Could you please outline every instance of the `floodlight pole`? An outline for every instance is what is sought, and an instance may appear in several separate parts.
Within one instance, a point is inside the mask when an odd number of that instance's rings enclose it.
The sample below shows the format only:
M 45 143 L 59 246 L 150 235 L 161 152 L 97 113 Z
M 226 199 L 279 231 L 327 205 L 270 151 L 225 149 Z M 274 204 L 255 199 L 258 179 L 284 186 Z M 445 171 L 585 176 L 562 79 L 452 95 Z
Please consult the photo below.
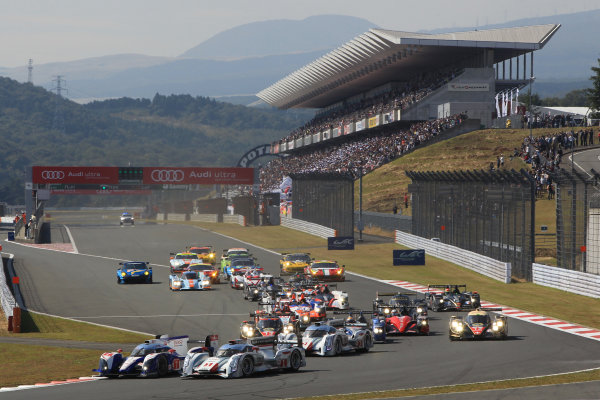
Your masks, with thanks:
M 359 167 L 359 219 L 358 224 L 359 236 L 358 241 L 361 242 L 363 241 L 362 234 L 363 227 L 362 202 L 362 191 L 363 193 L 362 184 L 363 169 L 361 165 L 361 167 Z

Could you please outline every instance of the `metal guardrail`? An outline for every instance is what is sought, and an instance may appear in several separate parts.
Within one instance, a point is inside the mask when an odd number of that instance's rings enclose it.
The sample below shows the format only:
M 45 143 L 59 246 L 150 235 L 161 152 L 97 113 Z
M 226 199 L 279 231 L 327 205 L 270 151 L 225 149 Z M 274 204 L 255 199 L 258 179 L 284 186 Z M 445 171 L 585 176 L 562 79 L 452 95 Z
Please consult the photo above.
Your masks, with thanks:
M 600 298 L 600 275 L 586 273 L 534 263 L 533 266 L 533 283 L 566 291 L 595 298 Z
M 417 249 L 425 249 L 426 254 L 451 262 L 465 268 L 505 283 L 511 283 L 511 263 L 499 261 L 464 249 L 410 234 L 396 230 L 395 242 L 404 246 Z
M 193 214 L 189 215 L 189 221 L 204 222 L 208 222 L 217 223 L 218 221 L 218 214 Z
M 4 263 L 12 262 L 12 255 L 8 256 L 2 255 L 2 260 L 3 264 L 1 269 L 0 267 L 0 301 L 4 314 L 7 319 L 13 315 L 13 308 L 17 306 L 15 299 L 9 287 L 4 271 Z
M 242 226 L 246 226 L 246 220 L 245 216 L 237 214 L 233 214 L 235 215 L 223 215 L 223 223 L 233 223 L 238 224 Z
M 331 228 L 301 220 L 292 218 L 281 217 L 281 226 L 300 231 L 313 235 L 324 238 L 337 236 L 336 230 Z

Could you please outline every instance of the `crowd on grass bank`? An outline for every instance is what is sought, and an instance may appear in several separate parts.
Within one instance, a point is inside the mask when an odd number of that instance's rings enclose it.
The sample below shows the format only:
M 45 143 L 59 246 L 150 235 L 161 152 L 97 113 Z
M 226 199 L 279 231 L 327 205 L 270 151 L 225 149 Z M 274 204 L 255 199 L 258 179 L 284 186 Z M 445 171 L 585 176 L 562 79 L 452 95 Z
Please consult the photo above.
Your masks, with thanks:
M 455 77 L 455 70 L 444 73 L 434 73 L 421 76 L 406 83 L 402 86 L 370 98 L 365 98 L 355 102 L 350 102 L 341 107 L 328 110 L 319 114 L 303 126 L 296 129 L 289 135 L 278 142 L 283 143 L 309 134 L 314 134 L 330 128 L 334 128 L 379 114 L 406 108 L 417 102 Z
M 363 175 L 384 164 L 389 162 L 420 145 L 434 138 L 442 132 L 458 125 L 468 117 L 464 113 L 449 117 L 415 124 L 404 130 L 400 130 L 392 133 L 369 136 L 359 135 L 352 140 L 341 144 L 335 144 L 306 153 L 275 159 L 262 168 L 260 173 L 261 191 L 266 192 L 278 189 L 284 177 L 294 173 L 326 172 L 351 173 L 356 179 L 362 171 Z
M 520 157 L 527 163 L 531 165 L 531 173 L 536 182 L 536 197 L 540 198 L 545 196 L 549 199 L 554 198 L 555 190 L 555 185 L 553 181 L 553 173 L 558 171 L 561 167 L 561 163 L 564 152 L 574 150 L 577 148 L 593 146 L 597 134 L 596 143 L 600 143 L 600 130 L 596 133 L 593 128 L 566 131 L 534 137 L 526 137 L 524 138 L 520 149 L 515 148 L 511 157 Z M 498 169 L 502 168 L 504 163 L 504 157 L 503 154 L 497 157 L 496 168 Z M 490 165 L 490 170 L 494 169 L 493 161 Z

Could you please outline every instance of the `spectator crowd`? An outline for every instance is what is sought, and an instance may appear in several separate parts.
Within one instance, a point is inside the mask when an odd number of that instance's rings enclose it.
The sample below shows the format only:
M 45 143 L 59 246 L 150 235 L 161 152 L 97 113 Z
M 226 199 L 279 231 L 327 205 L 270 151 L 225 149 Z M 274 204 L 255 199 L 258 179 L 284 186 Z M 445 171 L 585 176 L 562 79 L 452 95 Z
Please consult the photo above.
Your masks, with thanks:
M 389 162 L 420 145 L 434 138 L 440 133 L 457 125 L 467 118 L 464 113 L 446 118 L 418 123 L 405 130 L 401 130 L 386 134 L 368 136 L 358 135 L 350 141 L 340 144 L 333 144 L 307 153 L 274 159 L 261 169 L 260 175 L 261 191 L 266 192 L 278 189 L 284 177 L 294 173 L 326 172 L 351 173 L 356 179 L 362 171 L 363 175 L 384 164 Z

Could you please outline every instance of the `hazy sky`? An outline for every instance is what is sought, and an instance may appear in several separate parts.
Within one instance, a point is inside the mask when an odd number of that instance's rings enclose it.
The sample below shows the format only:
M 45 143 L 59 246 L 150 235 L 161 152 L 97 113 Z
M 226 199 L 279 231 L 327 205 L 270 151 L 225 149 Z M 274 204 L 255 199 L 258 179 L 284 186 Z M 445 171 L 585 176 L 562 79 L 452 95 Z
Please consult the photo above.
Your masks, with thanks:
M 26 65 L 30 57 L 37 64 L 124 53 L 134 53 L 159 56 L 177 56 L 219 32 L 246 23 L 276 19 L 302 19 L 312 15 L 335 14 L 362 17 L 383 28 L 410 31 L 425 29 L 483 25 L 530 17 L 562 14 L 600 8 L 600 0 L 420 0 L 240 0 L 6 0 L 0 0 L 0 66 L 9 67 Z

